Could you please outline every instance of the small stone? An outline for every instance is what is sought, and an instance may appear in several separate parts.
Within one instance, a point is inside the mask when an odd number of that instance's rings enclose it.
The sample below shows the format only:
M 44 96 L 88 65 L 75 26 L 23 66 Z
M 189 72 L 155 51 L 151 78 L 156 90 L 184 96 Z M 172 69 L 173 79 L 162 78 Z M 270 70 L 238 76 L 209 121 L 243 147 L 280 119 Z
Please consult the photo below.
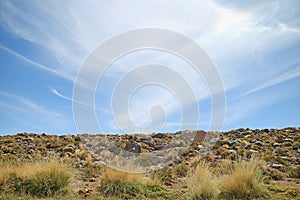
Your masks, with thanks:
M 69 146 L 64 148 L 63 147 L 63 152 L 65 153 L 69 152 L 67 153 L 74 153 L 75 151 L 73 147 Z
M 275 147 L 282 146 L 282 144 L 280 144 L 276 142 L 275 144 L 274 142 L 272 146 Z
M 245 149 L 249 149 L 251 146 L 250 142 L 249 144 L 248 142 L 245 146 Z
M 229 153 L 235 154 L 237 152 L 234 150 L 228 150 Z
M 281 164 L 274 163 L 270 163 L 270 165 L 272 168 L 279 169 L 283 167 L 283 165 Z
M 259 146 L 263 146 L 263 143 L 261 141 L 257 141 L 253 144 L 255 144 Z
M 238 144 L 239 142 L 239 141 L 231 138 L 231 139 L 228 140 L 229 147 L 230 146 L 231 146 L 235 144 Z
M 29 154 L 34 154 L 34 150 L 32 149 L 28 149 L 27 152 Z
M 153 135 L 152 134 L 152 138 L 163 138 L 164 136 L 164 134 L 162 133 L 158 133 Z

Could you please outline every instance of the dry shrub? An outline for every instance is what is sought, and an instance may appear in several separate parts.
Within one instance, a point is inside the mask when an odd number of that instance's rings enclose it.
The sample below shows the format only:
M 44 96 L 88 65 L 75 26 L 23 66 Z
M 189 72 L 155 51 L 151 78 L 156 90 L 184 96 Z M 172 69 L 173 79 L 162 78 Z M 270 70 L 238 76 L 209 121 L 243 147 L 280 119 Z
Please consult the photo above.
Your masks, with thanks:
M 221 196 L 228 199 L 245 199 L 258 198 L 263 197 L 267 195 L 263 187 L 263 177 L 262 173 L 261 168 L 264 164 L 264 162 L 257 158 L 252 158 L 250 161 L 240 160 L 234 163 L 232 168 L 230 168 L 230 175 L 225 175 L 221 183 Z
M 193 200 L 204 199 L 216 199 L 218 195 L 219 191 L 218 192 L 217 182 L 216 178 L 212 175 L 211 170 L 207 162 L 200 162 L 197 167 L 193 170 L 189 172 L 186 181 L 187 181 L 188 191 L 187 196 L 188 198 Z
M 69 183 L 71 179 L 71 175 L 68 171 L 66 166 L 54 159 L 46 161 L 28 162 L 20 162 L 1 164 L 0 169 L 0 188 L 2 192 L 25 194 L 42 197 L 51 196 L 65 192 L 67 192 Z

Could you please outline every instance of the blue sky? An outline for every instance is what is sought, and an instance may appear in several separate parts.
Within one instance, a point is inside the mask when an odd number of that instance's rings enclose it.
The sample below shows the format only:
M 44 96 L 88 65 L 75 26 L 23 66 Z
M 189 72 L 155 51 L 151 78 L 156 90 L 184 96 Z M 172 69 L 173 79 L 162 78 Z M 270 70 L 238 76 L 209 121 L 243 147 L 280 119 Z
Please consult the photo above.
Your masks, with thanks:
M 124 32 L 140 28 L 156 28 L 172 30 L 182 34 L 197 42 L 207 53 L 217 68 L 223 80 L 226 96 L 226 115 L 223 131 L 241 127 L 258 128 L 277 128 L 300 125 L 300 1 L 247 1 L 243 2 L 229 1 L 126 1 L 68 1 L 44 1 L 32 0 L 28 1 L 2 0 L 0 4 L 0 61 L 1 65 L 0 82 L 0 134 L 13 134 L 19 132 L 55 133 L 59 134 L 78 133 L 73 119 L 72 100 L 74 81 L 81 66 L 91 51 L 109 38 Z M 201 77 L 196 76 L 187 64 L 175 56 L 165 53 L 148 50 L 142 50 L 125 56 L 115 61 L 106 73 L 103 85 L 99 85 L 95 93 L 95 110 L 98 121 L 102 126 L 103 132 L 110 133 L 123 132 L 115 125 L 111 105 L 111 95 L 115 82 L 136 66 L 152 63 L 163 64 L 179 72 L 195 92 L 200 112 L 199 123 L 189 125 L 190 129 L 208 129 L 211 115 L 210 95 Z M 179 130 L 181 108 L 190 105 L 179 105 L 174 95 L 163 87 L 153 86 L 136 91 L 129 102 L 131 120 L 138 125 L 147 126 L 151 121 L 149 113 L 152 106 L 161 105 L 166 114 L 165 125 L 161 132 L 171 132 Z

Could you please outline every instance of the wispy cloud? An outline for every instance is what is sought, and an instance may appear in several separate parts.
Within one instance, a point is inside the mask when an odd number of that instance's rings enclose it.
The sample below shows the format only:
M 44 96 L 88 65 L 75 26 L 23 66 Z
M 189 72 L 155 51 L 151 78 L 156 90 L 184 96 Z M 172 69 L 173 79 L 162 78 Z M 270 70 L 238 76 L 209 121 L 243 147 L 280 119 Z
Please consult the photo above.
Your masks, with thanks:
M 16 52 L 11 49 L 8 48 L 0 44 L 0 48 L 4 50 L 17 58 L 22 60 L 39 69 L 50 73 L 57 76 L 61 77 L 70 81 L 72 81 L 75 79 L 69 75 L 66 74 L 59 71 L 53 69 L 44 65 L 38 63 Z
M 276 55 L 284 54 L 289 47 L 300 42 L 299 33 L 300 27 L 299 1 L 280 1 L 248 3 L 244 2 L 226 3 L 222 1 L 192 1 L 188 3 L 180 1 L 171 1 L 167 2 L 155 1 L 147 2 L 133 1 L 131 5 L 126 2 L 107 2 L 104 6 L 103 2 L 88 1 L 84 2 L 76 1 L 71 4 L 64 2 L 46 2 L 32 1 L 15 3 L 3 0 L 0 4 L 0 22 L 9 31 L 18 37 L 37 44 L 50 51 L 50 57 L 56 60 L 61 66 L 56 67 L 43 65 L 16 52 L 11 48 L 0 45 L 0 48 L 37 68 L 68 80 L 73 81 L 74 75 L 89 52 L 102 42 L 111 37 L 122 32 L 138 28 L 149 27 L 169 29 L 179 32 L 193 39 L 205 49 L 216 65 L 224 81 L 226 92 L 233 90 L 237 91 L 230 97 L 234 100 L 244 98 L 259 91 L 295 78 L 299 78 L 299 67 L 290 67 L 289 62 L 299 63 L 300 59 L 297 52 L 275 62 Z M 202 81 L 192 70 L 177 59 L 147 52 L 143 55 L 126 55 L 127 59 L 120 59 L 114 63 L 108 71 L 107 86 L 100 91 L 102 100 L 112 97 L 111 92 L 114 88 L 111 85 L 116 83 L 117 79 L 128 73 L 131 66 L 139 66 L 149 62 L 162 64 L 170 67 L 179 73 L 194 88 L 197 104 L 202 99 L 210 96 Z M 167 113 L 175 113 L 180 107 L 171 95 L 154 89 L 147 92 L 139 92 L 129 111 L 133 121 L 141 125 L 149 123 L 149 108 L 157 104 L 161 105 Z M 50 88 L 51 92 L 62 99 L 81 104 L 93 110 L 93 108 L 77 99 L 66 96 L 66 92 Z M 259 109 L 260 105 L 266 105 L 257 98 L 251 109 Z M 184 101 L 182 107 L 188 106 L 194 102 Z M 109 113 L 111 104 L 104 108 Z M 124 115 L 124 121 L 128 120 L 124 113 L 119 113 Z M 247 115 L 248 111 L 244 111 L 243 116 Z M 142 74 L 135 78 L 142 78 Z M 88 76 L 85 81 L 90 81 Z M 90 85 L 83 83 L 79 83 L 83 85 Z
M 5 108 L 11 108 L 15 107 L 15 110 L 22 111 L 27 111 L 27 114 L 30 115 L 39 114 L 45 117 L 60 117 L 64 116 L 60 113 L 56 112 L 54 112 L 43 107 L 24 97 L 14 94 L 6 92 L 0 91 L 0 95 L 4 97 L 11 99 L 9 100 L 14 100 L 18 102 L 18 104 L 16 104 L 10 103 L 12 104 L 5 103 L 1 104 L 4 106 L 8 106 Z M 19 106 L 14 106 L 17 105 Z

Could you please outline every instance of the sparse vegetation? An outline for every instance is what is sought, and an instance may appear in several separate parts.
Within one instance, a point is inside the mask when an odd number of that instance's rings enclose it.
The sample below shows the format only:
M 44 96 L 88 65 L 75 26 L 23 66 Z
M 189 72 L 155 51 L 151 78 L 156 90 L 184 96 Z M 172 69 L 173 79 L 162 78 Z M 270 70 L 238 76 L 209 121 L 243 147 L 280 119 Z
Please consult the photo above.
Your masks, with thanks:
M 9 192 L 23 194 L 28 194 L 33 196 L 44 197 L 53 196 L 58 194 L 62 194 L 67 192 L 71 177 L 71 176 L 66 167 L 54 159 L 47 161 L 40 161 L 32 163 L 28 162 L 26 163 L 14 163 L 4 164 L 3 162 L 0 168 L 0 187 L 1 191 L 5 192 Z
M 187 184 L 188 190 L 187 195 L 188 199 L 196 200 L 201 199 L 216 199 L 218 195 L 219 191 L 218 190 L 217 180 L 216 179 L 211 172 L 211 170 L 207 162 L 201 162 L 194 170 L 190 171 L 190 172 L 187 177 Z
M 154 137 L 147 135 L 108 135 L 109 140 L 116 143 L 117 148 L 124 149 L 128 143 L 134 143 L 144 153 L 132 162 L 127 157 L 115 156 L 119 152 L 115 149 L 103 148 L 107 144 L 97 143 L 97 136 L 93 135 L 85 140 L 77 136 L 70 135 L 62 136 L 29 133 L 23 133 L 12 136 L 0 136 L 0 199 L 79 199 L 101 200 L 108 199 L 175 199 L 179 200 L 194 199 L 300 199 L 299 173 L 300 175 L 299 156 L 300 128 L 287 128 L 279 130 L 273 129 L 259 130 L 241 129 L 220 133 L 220 138 L 215 146 L 207 152 L 205 142 L 194 142 L 189 146 L 181 147 L 184 142 L 174 142 L 174 134 L 158 134 Z M 131 173 L 121 172 L 107 167 L 103 164 L 109 159 L 111 166 L 132 172 L 141 172 L 157 162 L 151 158 L 153 153 L 158 157 L 166 158 L 165 166 L 147 173 Z M 169 146 L 174 147 L 180 146 L 180 149 L 164 149 Z M 120 155 L 126 155 L 125 151 L 121 151 Z M 96 152 L 101 152 L 100 157 Z M 260 156 L 261 160 L 255 157 Z
M 292 178 L 300 178 L 300 166 L 298 166 L 296 167 L 291 169 L 289 173 L 289 176 Z
M 267 195 L 263 187 L 263 177 L 261 167 L 263 165 L 263 161 L 253 157 L 250 161 L 240 160 L 234 163 L 228 175 L 225 175 L 221 183 L 221 196 L 225 198 L 232 199 L 232 198 L 239 199 L 248 199 L 264 197 Z
M 143 175 L 141 174 L 124 172 L 115 170 L 108 167 L 102 175 L 98 189 L 104 197 L 116 197 L 125 199 L 134 198 L 151 197 L 149 198 L 157 197 L 162 196 L 160 197 L 165 197 L 169 195 L 168 191 L 164 187 L 160 185 L 160 181 L 156 179 L 148 180 L 147 182 L 143 181 Z

